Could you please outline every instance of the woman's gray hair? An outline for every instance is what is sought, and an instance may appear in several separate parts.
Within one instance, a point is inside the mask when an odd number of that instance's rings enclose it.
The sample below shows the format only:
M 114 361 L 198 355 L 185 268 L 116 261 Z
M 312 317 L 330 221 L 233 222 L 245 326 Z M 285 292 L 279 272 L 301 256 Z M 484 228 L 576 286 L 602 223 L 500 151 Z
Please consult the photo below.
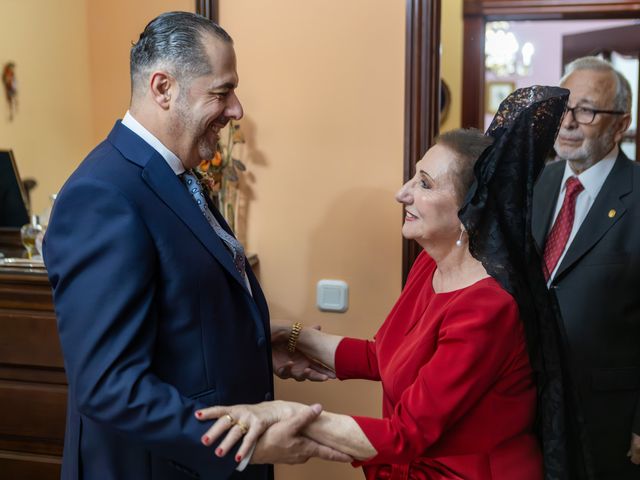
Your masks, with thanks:
M 132 93 L 143 86 L 147 75 L 154 69 L 160 67 L 165 68 L 179 80 L 189 80 L 195 77 L 211 73 L 211 66 L 202 40 L 206 35 L 210 35 L 224 42 L 232 44 L 233 40 L 225 30 L 205 17 L 189 12 L 176 12 L 163 13 L 147 24 L 138 41 L 132 46 L 130 54 L 130 69 L 132 88 Z
M 611 63 L 598 57 L 592 56 L 588 56 L 579 58 L 573 61 L 566 66 L 564 75 L 559 82 L 562 87 L 566 80 L 573 72 L 580 70 L 607 71 L 613 73 L 616 79 L 616 92 L 613 109 L 627 112 L 631 112 L 631 87 L 628 81 L 620 72 L 615 69 Z

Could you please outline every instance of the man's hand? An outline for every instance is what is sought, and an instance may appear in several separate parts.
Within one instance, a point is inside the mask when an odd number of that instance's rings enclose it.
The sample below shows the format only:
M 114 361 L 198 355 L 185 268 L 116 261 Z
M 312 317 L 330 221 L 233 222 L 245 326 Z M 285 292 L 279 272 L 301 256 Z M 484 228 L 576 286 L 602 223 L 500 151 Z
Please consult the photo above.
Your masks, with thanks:
M 305 463 L 310 457 L 317 457 L 325 460 L 341 462 L 349 462 L 354 461 L 351 457 L 303 436 L 302 431 L 320 415 L 322 409 L 321 405 L 316 404 L 302 410 L 289 419 L 276 423 L 267 430 L 258 441 L 251 459 L 251 464 L 278 463 L 294 464 Z
M 627 454 L 628 457 L 630 457 L 631 462 L 636 465 L 640 465 L 640 435 L 632 433 L 631 443 L 629 452 Z
M 323 381 L 336 378 L 335 373 L 323 365 L 307 357 L 299 351 L 294 352 L 293 354 L 288 351 L 288 328 L 280 325 L 272 325 L 272 353 L 273 369 L 277 376 L 283 379 L 293 378 L 298 381 L 310 380 L 313 381 Z M 313 328 L 320 330 L 320 326 L 314 326 Z

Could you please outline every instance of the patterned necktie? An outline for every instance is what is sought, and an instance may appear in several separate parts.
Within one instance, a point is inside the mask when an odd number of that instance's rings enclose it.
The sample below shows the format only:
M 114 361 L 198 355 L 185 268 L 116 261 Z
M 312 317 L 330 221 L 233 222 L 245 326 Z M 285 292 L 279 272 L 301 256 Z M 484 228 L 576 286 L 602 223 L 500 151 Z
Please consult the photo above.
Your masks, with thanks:
M 584 188 L 577 177 L 572 176 L 567 179 L 566 183 L 565 196 L 559 213 L 548 235 L 544 251 L 545 275 L 545 279 L 548 281 L 551 274 L 554 270 L 562 253 L 564 250 L 572 230 L 575 214 L 575 205 L 577 196 Z
M 245 273 L 245 256 L 243 247 L 237 239 L 226 231 L 219 223 L 208 207 L 205 195 L 200 184 L 195 174 L 190 171 L 186 171 L 183 175 L 183 180 L 189 191 L 207 220 L 215 232 L 225 244 L 232 254 L 235 267 L 243 277 Z

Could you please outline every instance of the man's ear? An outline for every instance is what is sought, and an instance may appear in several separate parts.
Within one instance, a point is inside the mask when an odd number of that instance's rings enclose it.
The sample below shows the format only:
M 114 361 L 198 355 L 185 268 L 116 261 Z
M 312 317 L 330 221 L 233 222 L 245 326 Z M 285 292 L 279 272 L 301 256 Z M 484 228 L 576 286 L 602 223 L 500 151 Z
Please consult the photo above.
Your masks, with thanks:
M 165 71 L 154 71 L 150 77 L 150 93 L 155 102 L 162 108 L 166 110 L 171 106 L 171 99 L 177 97 L 177 83 L 174 77 Z
M 618 122 L 614 126 L 615 129 L 614 140 L 616 144 L 620 143 L 623 137 L 625 131 L 629 128 L 631 121 L 631 115 L 628 113 L 620 116 Z

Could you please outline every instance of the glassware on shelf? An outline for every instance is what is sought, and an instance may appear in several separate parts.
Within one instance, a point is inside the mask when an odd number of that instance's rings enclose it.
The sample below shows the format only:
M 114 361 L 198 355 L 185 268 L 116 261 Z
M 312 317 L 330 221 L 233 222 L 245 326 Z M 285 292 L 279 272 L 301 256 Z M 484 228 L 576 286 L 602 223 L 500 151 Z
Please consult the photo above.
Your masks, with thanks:
M 48 225 L 52 209 L 57 196 L 57 194 L 53 194 L 49 196 L 50 203 L 48 207 L 41 213 L 39 222 L 43 227 L 45 230 Z
M 31 221 L 29 224 L 25 224 L 21 229 L 21 237 L 22 243 L 26 250 L 29 259 L 32 259 L 36 246 L 35 244 L 37 236 L 43 231 L 43 227 L 39 223 L 39 218 L 36 214 L 31 216 Z

